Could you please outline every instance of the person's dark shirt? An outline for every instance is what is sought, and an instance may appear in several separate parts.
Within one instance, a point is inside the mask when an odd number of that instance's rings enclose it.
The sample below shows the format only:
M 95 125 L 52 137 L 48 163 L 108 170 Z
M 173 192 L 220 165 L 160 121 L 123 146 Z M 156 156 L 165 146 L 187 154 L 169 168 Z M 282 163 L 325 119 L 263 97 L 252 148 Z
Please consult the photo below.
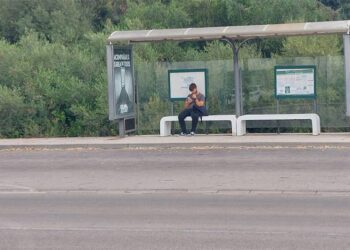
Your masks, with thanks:
M 205 101 L 205 96 L 199 92 L 196 94 L 197 98 L 196 99 L 199 101 Z M 192 94 L 189 94 L 187 98 L 188 98 L 192 99 L 192 101 L 189 105 L 188 108 L 193 108 L 193 105 L 196 105 L 194 99 L 194 98 L 192 98 Z

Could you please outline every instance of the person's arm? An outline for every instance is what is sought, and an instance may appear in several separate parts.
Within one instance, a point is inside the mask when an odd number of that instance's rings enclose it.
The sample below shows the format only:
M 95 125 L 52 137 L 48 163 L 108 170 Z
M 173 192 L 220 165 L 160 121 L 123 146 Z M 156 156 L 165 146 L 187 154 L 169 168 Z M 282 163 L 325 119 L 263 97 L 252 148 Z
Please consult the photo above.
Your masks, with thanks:
M 187 97 L 184 103 L 184 108 L 188 108 L 191 104 L 193 101 L 190 97 Z
M 196 106 L 201 107 L 205 105 L 205 103 L 204 99 L 198 99 L 196 94 L 195 96 L 194 94 L 193 99 L 194 97 L 194 101 L 196 105 Z

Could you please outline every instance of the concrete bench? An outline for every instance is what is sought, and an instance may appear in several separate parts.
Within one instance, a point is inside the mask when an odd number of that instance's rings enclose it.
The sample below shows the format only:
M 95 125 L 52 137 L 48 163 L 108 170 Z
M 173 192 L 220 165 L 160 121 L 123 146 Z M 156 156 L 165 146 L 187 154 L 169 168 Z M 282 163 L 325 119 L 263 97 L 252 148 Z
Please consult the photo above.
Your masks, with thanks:
M 246 121 L 253 120 L 311 120 L 312 122 L 312 134 L 315 135 L 319 135 L 321 130 L 320 129 L 320 119 L 318 115 L 313 113 L 308 113 L 310 114 L 273 114 L 251 115 L 246 115 L 240 116 L 237 120 L 237 135 L 240 136 L 246 134 Z
M 212 115 L 208 116 L 203 116 L 202 119 L 204 121 L 227 121 L 231 122 L 232 132 L 232 136 L 236 135 L 236 128 L 237 120 L 235 115 Z M 175 122 L 178 121 L 178 116 L 166 116 L 168 117 L 163 117 L 160 121 L 160 136 L 169 136 L 171 133 L 171 122 Z M 192 121 L 192 117 L 188 117 L 184 120 L 187 121 Z

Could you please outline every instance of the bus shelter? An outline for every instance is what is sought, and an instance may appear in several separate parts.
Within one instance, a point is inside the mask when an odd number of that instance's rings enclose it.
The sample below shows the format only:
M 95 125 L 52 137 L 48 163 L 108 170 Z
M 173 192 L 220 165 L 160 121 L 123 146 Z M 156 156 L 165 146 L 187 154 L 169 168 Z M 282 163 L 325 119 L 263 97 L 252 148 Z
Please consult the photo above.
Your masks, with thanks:
M 107 38 L 107 59 L 109 102 L 109 116 L 110 120 L 119 120 L 119 131 L 120 135 L 124 135 L 127 130 L 129 119 L 134 119 L 134 112 L 132 95 L 134 95 L 133 68 L 130 45 L 142 42 L 181 41 L 219 40 L 226 41 L 231 45 L 233 52 L 233 63 L 235 107 L 235 112 L 237 117 L 242 116 L 242 91 L 239 60 L 239 50 L 245 42 L 253 39 L 274 38 L 278 37 L 319 35 L 342 34 L 344 43 L 346 104 L 346 115 L 350 117 L 350 20 L 345 20 L 341 21 L 317 22 L 259 25 L 239 26 L 214 27 L 192 28 L 170 29 L 134 30 L 124 31 L 115 31 Z M 129 96 L 125 95 L 127 82 L 129 82 Z M 116 82 L 121 82 L 117 87 Z

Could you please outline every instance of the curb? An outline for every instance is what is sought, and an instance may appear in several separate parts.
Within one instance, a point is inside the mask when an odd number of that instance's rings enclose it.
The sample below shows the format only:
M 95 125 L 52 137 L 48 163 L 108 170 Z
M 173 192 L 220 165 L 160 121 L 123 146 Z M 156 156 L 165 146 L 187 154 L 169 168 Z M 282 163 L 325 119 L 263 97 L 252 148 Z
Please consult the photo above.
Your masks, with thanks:
M 216 148 L 224 149 L 237 148 L 320 148 L 324 149 L 331 148 L 350 148 L 350 143 L 346 142 L 342 143 L 338 142 L 237 142 L 235 143 L 136 143 L 114 144 L 42 144 L 4 145 L 0 145 L 0 150 L 29 150 L 52 149 L 99 149 L 114 149 L 118 150 L 123 149 L 177 149 L 206 148 L 210 149 L 211 148 L 215 149 Z

